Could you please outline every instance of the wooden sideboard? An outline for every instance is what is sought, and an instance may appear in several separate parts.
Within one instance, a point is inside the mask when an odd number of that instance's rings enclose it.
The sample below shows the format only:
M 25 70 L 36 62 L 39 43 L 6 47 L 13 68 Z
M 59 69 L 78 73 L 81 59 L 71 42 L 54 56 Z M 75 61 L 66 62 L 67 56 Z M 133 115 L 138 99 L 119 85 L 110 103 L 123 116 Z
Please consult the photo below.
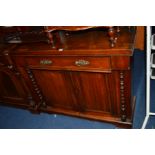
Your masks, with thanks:
M 81 31 L 74 31 L 67 33 L 63 31 L 57 30 L 61 38 L 61 42 L 59 42 L 59 38 L 56 37 L 55 42 L 56 48 L 53 48 L 52 45 L 45 42 L 39 42 L 16 44 L 9 44 L 1 45 L 0 50 L 0 82 L 1 90 L 0 101 L 9 105 L 14 105 L 18 107 L 23 107 L 34 112 L 40 112 L 57 113 L 79 117 L 91 119 L 113 123 L 119 126 L 128 128 L 132 128 L 133 104 L 133 98 L 131 95 L 131 66 L 134 47 L 136 29 L 133 27 L 121 27 L 118 36 L 117 42 L 113 48 L 109 44 L 109 37 L 104 29 L 100 28 L 94 28 Z

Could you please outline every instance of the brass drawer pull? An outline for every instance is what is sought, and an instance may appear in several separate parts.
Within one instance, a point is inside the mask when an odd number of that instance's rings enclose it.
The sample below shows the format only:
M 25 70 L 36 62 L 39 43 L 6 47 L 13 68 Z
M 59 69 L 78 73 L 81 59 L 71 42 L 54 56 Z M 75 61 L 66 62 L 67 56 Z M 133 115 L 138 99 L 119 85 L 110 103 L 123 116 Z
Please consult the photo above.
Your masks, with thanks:
M 75 65 L 78 66 L 85 66 L 90 64 L 90 62 L 85 60 L 77 60 L 79 61 L 75 61 Z
M 52 61 L 50 60 L 40 60 L 40 64 L 43 65 L 48 65 L 52 64 Z

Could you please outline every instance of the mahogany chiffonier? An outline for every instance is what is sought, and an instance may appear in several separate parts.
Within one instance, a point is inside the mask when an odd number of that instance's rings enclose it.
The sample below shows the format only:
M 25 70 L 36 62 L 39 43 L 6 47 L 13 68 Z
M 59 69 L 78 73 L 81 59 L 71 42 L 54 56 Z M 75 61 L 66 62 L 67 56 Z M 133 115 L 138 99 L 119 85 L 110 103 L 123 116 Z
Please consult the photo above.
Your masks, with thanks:
M 111 31 L 107 33 L 107 27 L 93 27 L 83 30 L 71 31 L 65 28 L 57 29 L 54 30 L 50 27 L 46 27 L 46 31 L 50 39 L 49 44 L 46 42 L 42 42 L 22 43 L 8 46 L 6 51 L 3 49 L 0 56 L 0 82 L 2 89 L 0 91 L 4 90 L 0 96 L 0 100 L 5 103 L 4 96 L 8 96 L 6 103 L 10 103 L 14 102 L 20 106 L 21 104 L 32 111 L 41 112 L 56 113 L 80 117 L 90 119 L 113 123 L 119 126 L 130 128 L 132 127 L 133 105 L 133 98 L 131 95 L 131 66 L 134 47 L 135 35 L 136 31 L 135 27 L 123 27 L 117 28 L 115 35 L 113 37 Z M 114 40 L 109 42 L 109 36 L 115 38 Z

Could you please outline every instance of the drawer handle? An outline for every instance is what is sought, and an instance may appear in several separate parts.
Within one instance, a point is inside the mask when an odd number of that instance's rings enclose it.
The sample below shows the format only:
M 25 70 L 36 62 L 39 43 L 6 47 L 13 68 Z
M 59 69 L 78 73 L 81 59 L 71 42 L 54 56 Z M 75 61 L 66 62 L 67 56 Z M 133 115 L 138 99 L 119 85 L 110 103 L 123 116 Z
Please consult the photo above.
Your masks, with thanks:
M 90 62 L 85 60 L 77 60 L 79 61 L 75 61 L 75 65 L 78 66 L 85 66 L 90 64 Z
M 52 64 L 52 61 L 50 60 L 40 60 L 40 64 L 43 65 L 48 65 Z

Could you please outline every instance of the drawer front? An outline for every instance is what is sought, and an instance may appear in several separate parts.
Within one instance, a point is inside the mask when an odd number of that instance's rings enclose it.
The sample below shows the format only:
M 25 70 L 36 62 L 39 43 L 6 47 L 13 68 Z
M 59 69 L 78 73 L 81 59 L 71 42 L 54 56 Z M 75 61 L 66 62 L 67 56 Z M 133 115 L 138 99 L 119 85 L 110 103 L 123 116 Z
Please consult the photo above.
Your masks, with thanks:
M 110 72 L 111 70 L 111 68 L 110 57 L 26 57 L 25 60 L 27 65 L 31 67 L 35 67 L 52 69 L 56 69 L 73 70 L 77 70 L 82 71 L 84 70 L 89 71 L 99 71 L 104 72 L 102 71 Z
M 129 70 L 131 65 L 130 63 L 131 59 L 131 57 L 127 56 L 114 56 L 116 57 L 112 57 L 111 60 L 111 65 L 113 70 Z

